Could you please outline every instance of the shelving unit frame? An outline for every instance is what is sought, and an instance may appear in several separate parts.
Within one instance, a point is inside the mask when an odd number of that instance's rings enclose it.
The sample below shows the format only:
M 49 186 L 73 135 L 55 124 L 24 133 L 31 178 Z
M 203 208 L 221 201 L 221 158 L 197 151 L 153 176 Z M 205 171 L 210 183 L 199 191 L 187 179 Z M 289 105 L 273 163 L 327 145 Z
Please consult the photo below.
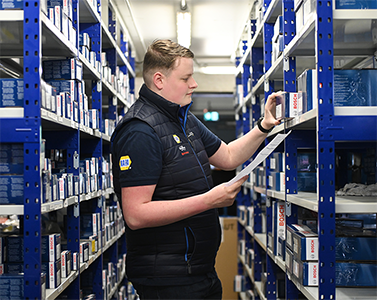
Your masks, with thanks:
M 110 33 L 101 17 L 101 1 L 97 2 L 96 8 L 87 0 L 73 0 L 73 24 L 77 32 L 75 46 L 54 25 L 41 9 L 42 2 L 38 0 L 25 0 L 23 10 L 0 10 L 0 23 L 21 27 L 20 41 L 13 44 L 1 44 L 1 57 L 21 57 L 24 83 L 24 107 L 1 108 L 8 116 L 0 118 L 0 143 L 22 143 L 24 147 L 24 205 L 0 205 L 1 214 L 18 215 L 23 219 L 24 253 L 24 290 L 26 299 L 42 299 L 41 284 L 41 254 L 42 218 L 43 214 L 65 210 L 67 211 L 67 248 L 74 252 L 79 252 L 80 240 L 80 203 L 94 200 L 95 212 L 100 212 L 103 221 L 103 208 L 107 197 L 115 205 L 113 188 L 102 189 L 102 155 L 109 150 L 110 136 L 101 132 L 101 120 L 103 116 L 103 105 L 102 96 L 104 91 L 115 99 L 111 104 L 114 112 L 119 103 L 127 109 L 131 103 L 106 81 L 102 81 L 102 74 L 78 51 L 79 39 L 79 32 L 89 31 L 97 58 L 101 62 L 102 43 L 104 39 L 109 47 L 115 48 L 114 66 L 119 65 L 122 71 L 129 74 L 130 93 L 134 93 L 135 62 L 130 49 L 126 56 Z M 60 116 L 42 107 L 41 100 L 42 61 L 45 56 L 52 57 L 75 57 L 83 63 L 83 78 L 91 82 L 91 107 L 99 110 L 100 130 L 94 129 Z M 79 159 L 84 154 L 91 154 L 99 159 L 99 182 L 100 190 L 92 193 L 76 195 L 65 199 L 46 203 L 42 202 L 42 164 L 41 159 L 42 137 L 47 140 L 48 149 L 58 148 L 67 150 L 67 170 L 75 175 L 79 175 Z M 124 228 L 86 262 L 81 264 L 79 270 L 72 271 L 68 278 L 62 278 L 61 284 L 55 289 L 46 289 L 46 299 L 55 299 L 64 292 L 69 299 L 80 299 L 80 276 L 86 269 L 94 267 L 96 272 L 93 289 L 97 299 L 104 299 L 102 281 L 103 259 L 104 254 L 112 256 L 111 261 L 116 263 L 120 254 L 126 252 Z M 121 273 L 117 279 L 117 283 L 110 292 L 110 298 L 125 279 L 125 274 Z M 123 28 L 123 23 L 116 19 L 118 28 L 121 27 L 123 35 L 127 35 L 127 28 Z M 112 119 L 117 120 L 119 114 L 109 113 Z M 126 42 L 125 37 L 120 43 L 123 49 Z M 129 46 L 133 47 L 131 40 Z
M 281 192 L 267 188 L 268 184 L 269 160 L 265 162 L 266 186 L 255 186 L 253 182 L 244 184 L 250 191 L 251 202 L 254 208 L 252 229 L 239 219 L 239 237 L 249 236 L 254 243 L 253 250 L 264 249 L 267 260 L 266 264 L 267 278 L 265 295 L 258 282 L 260 269 L 253 273 L 245 263 L 244 258 L 240 255 L 240 275 L 245 275 L 246 289 L 250 288 L 249 280 L 254 290 L 255 295 L 261 299 L 276 299 L 276 267 L 286 274 L 286 299 L 296 299 L 301 292 L 308 299 L 372 299 L 376 298 L 376 289 L 337 288 L 335 277 L 335 213 L 377 213 L 377 201 L 371 197 L 343 197 L 335 195 L 335 150 L 340 144 L 344 145 L 348 142 L 365 142 L 375 146 L 377 139 L 377 107 L 333 107 L 333 73 L 336 57 L 349 54 L 364 57 L 372 57 L 373 61 L 372 68 L 376 68 L 376 44 L 372 42 L 364 46 L 341 47 L 339 41 L 335 41 L 333 28 L 340 22 L 351 19 L 360 19 L 365 20 L 376 19 L 377 10 L 347 10 L 335 9 L 335 0 L 326 1 L 316 0 L 316 12 L 311 15 L 305 25 L 296 33 L 294 0 L 265 0 L 263 3 L 264 11 L 262 22 L 256 21 L 254 10 L 250 14 L 251 34 L 245 43 L 244 33 L 242 37 L 243 45 L 247 44 L 247 50 L 239 59 L 237 66 L 236 84 L 240 84 L 239 78 L 246 66 L 258 71 L 258 60 L 255 54 L 263 51 L 264 59 L 264 73 L 261 77 L 257 72 L 251 72 L 251 86 L 244 91 L 243 102 L 236 106 L 236 120 L 243 110 L 250 110 L 250 124 L 245 125 L 252 128 L 260 116 L 259 95 L 264 94 L 265 98 L 282 83 L 282 90 L 290 92 L 296 92 L 296 77 L 306 68 L 315 68 L 318 81 L 318 99 L 317 108 L 275 127 L 266 140 L 266 145 L 275 134 L 293 130 L 278 151 L 283 151 L 285 156 L 285 191 Z M 297 224 L 297 208 L 301 207 L 318 213 L 319 252 L 319 287 L 304 287 L 286 272 L 285 262 L 279 256 L 275 256 L 267 246 L 267 234 L 271 224 L 271 203 L 275 200 L 285 201 L 286 224 Z M 297 192 L 297 175 L 296 164 L 298 148 L 315 148 L 317 157 L 317 193 Z M 284 21 L 283 27 L 284 51 L 274 62 L 270 62 L 270 29 L 279 14 L 283 15 Z M 266 195 L 266 203 L 267 233 L 259 233 L 262 225 L 260 215 L 261 195 Z M 248 200 L 243 199 L 248 192 L 244 192 L 236 198 L 239 205 L 247 205 Z M 245 132 L 242 128 L 246 122 L 236 122 L 236 133 Z M 363 124 L 363 132 L 354 124 Z M 255 256 L 254 263 L 259 265 L 260 259 Z M 246 299 L 244 291 L 239 297 Z M 243 83 L 248 82 L 242 75 Z

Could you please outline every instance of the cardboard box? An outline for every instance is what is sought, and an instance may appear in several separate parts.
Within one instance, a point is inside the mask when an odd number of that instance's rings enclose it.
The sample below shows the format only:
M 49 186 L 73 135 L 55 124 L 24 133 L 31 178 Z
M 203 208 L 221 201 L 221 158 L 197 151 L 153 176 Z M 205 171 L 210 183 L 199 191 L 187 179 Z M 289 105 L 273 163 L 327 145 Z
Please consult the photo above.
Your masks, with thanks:
M 238 225 L 236 217 L 228 217 L 230 218 L 221 217 L 220 220 L 222 227 L 222 241 L 217 255 L 215 267 L 219 278 L 221 280 L 223 288 L 223 299 L 237 299 L 238 295 L 234 290 L 234 286 L 233 285 L 235 276 L 238 274 L 237 265 L 238 265 L 237 250 L 237 227 Z

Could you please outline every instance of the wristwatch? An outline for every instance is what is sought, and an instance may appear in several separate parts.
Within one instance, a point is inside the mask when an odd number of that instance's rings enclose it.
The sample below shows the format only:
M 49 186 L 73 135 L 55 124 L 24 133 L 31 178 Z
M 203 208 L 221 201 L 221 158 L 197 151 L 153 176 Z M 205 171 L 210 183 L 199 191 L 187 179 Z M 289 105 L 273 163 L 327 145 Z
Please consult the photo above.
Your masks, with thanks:
M 261 123 L 263 119 L 263 117 L 261 117 L 257 122 L 258 129 L 262 132 L 264 133 L 268 133 L 272 131 L 274 127 L 273 127 L 268 130 L 262 127 Z

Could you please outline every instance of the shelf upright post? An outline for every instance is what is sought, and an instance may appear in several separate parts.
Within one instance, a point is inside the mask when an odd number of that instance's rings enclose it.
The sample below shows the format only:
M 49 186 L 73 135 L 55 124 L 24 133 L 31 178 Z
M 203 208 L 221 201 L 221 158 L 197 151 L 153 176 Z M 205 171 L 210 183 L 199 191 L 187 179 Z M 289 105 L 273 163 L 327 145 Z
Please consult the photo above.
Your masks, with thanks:
M 285 198 L 286 198 L 287 194 L 297 194 L 297 146 L 294 142 L 294 136 L 289 136 L 284 140 L 285 158 L 285 164 L 284 168 L 285 176 L 285 183 L 286 187 L 285 192 Z M 296 34 L 296 24 L 294 8 L 294 0 L 283 0 L 282 12 L 283 16 L 283 34 L 284 48 L 288 45 Z M 283 57 L 283 81 L 284 91 L 291 92 L 296 92 L 296 64 L 295 57 L 289 57 Z M 285 204 L 286 220 L 286 224 L 296 224 L 298 220 L 297 211 L 297 206 L 290 203 L 285 199 Z M 292 281 L 288 279 L 286 274 L 285 286 L 286 292 L 286 297 L 289 299 L 298 299 L 299 291 Z
M 276 293 L 277 289 L 276 280 L 277 270 L 276 265 L 274 261 L 270 256 L 271 255 L 266 255 L 266 260 L 267 280 L 266 295 L 267 299 L 276 299 Z M 273 207 L 272 202 L 272 198 L 267 196 L 266 203 L 266 237 L 266 241 L 269 241 L 268 234 L 268 233 L 272 232 L 273 228 L 272 227 L 272 211 Z M 266 176 L 266 183 L 267 181 L 267 174 Z M 275 248 L 278 245 L 274 245 Z M 273 243 L 275 242 L 274 240 Z
M 67 224 L 66 228 L 67 232 L 67 246 L 71 253 L 75 252 L 80 253 L 80 218 L 79 214 L 80 210 L 80 202 L 76 203 L 67 207 Z M 80 139 L 79 132 L 78 128 L 72 136 L 71 143 L 68 144 L 67 151 L 67 169 L 74 174 L 72 175 L 78 177 L 80 172 L 79 164 L 80 150 Z M 76 299 L 80 297 L 80 280 L 78 275 L 77 278 L 71 283 L 67 289 L 66 293 L 69 299 Z
M 23 42 L 24 50 L 23 57 L 24 61 L 23 65 L 24 79 L 24 130 L 28 130 L 24 142 L 24 241 L 24 287 L 25 297 L 36 299 L 41 299 L 41 230 L 41 206 L 42 196 L 41 165 L 41 105 L 42 45 L 41 41 L 42 37 L 42 24 L 40 18 L 40 0 L 28 0 L 23 3 L 24 14 L 23 29 Z
M 274 28 L 274 25 L 269 23 L 264 23 L 263 37 L 264 53 L 264 72 L 267 72 L 270 68 L 272 64 L 272 40 Z
M 317 129 L 317 162 L 318 166 L 317 179 L 318 215 L 319 265 L 319 276 L 318 299 L 335 299 L 336 292 L 335 275 L 335 185 L 335 144 L 333 139 L 327 135 L 327 131 L 333 127 L 332 121 L 334 116 L 333 95 L 333 18 L 333 5 L 332 1 L 317 0 L 317 16 L 315 29 L 316 53 L 316 58 L 318 90 Z

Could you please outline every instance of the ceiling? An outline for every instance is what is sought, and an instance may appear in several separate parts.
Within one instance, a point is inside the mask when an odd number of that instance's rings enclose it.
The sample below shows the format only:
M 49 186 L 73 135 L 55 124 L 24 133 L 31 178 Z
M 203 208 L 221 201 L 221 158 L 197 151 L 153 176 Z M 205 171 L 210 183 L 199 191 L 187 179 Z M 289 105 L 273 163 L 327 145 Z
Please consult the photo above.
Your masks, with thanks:
M 237 48 L 250 11 L 250 7 L 254 0 L 187 0 L 188 10 L 192 15 L 192 40 L 190 49 L 195 53 L 195 67 L 226 65 L 234 65 L 233 57 Z M 176 41 L 176 14 L 180 9 L 180 0 L 114 0 L 114 4 L 118 6 L 119 10 L 122 14 L 136 51 L 136 61 L 141 62 L 148 45 L 156 39 L 170 39 Z

